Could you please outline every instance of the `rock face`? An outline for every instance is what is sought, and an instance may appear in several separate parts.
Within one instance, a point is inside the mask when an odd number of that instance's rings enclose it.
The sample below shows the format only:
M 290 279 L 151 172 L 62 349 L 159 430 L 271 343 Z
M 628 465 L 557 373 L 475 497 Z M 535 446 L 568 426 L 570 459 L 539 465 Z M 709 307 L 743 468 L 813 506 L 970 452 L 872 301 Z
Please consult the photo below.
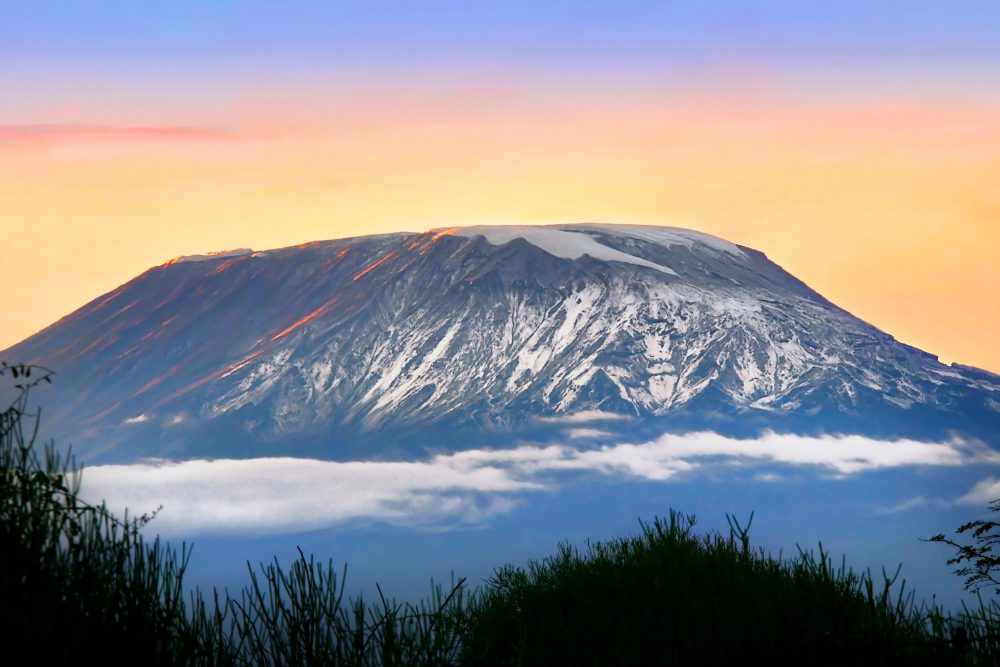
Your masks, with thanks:
M 736 433 L 770 429 L 936 438 L 956 432 L 1000 445 L 1000 377 L 974 368 L 939 363 L 936 357 L 906 345 L 838 308 L 757 251 L 689 230 L 641 226 L 563 225 L 544 227 L 471 227 L 325 241 L 263 252 L 245 250 L 183 258 L 154 268 L 1 354 L 0 360 L 39 363 L 58 371 L 55 385 L 40 395 L 49 434 L 73 443 L 86 460 L 125 460 L 141 456 L 245 456 L 263 452 L 330 456 L 387 455 L 395 448 L 427 444 L 455 448 L 473 440 L 544 430 L 546 424 L 601 417 L 620 430 L 709 428 Z

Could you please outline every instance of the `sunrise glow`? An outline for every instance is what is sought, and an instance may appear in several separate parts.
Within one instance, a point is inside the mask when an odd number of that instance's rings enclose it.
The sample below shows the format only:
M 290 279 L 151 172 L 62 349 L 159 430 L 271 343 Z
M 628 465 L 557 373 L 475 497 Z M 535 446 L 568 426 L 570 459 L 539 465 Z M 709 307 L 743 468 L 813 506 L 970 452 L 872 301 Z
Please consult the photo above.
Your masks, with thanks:
M 907 2 L 883 14 L 861 3 L 843 8 L 842 25 L 789 8 L 708 10 L 702 15 L 652 4 L 587 3 L 587 8 L 550 11 L 515 4 L 493 13 L 468 8 L 440 26 L 401 6 L 380 15 L 356 6 L 337 15 L 319 5 L 267 10 L 274 34 L 249 27 L 250 8 L 204 8 L 192 2 L 163 9 L 148 55 L 133 16 L 110 5 L 88 17 L 64 7 L 54 16 L 15 7 L 3 31 L 18 33 L 6 44 L 16 58 L 0 57 L 0 112 L 0 280 L 17 287 L 0 295 L 0 348 L 6 348 L 167 258 L 246 246 L 258 251 L 322 239 L 478 224 L 587 222 L 662 224 L 689 227 L 759 249 L 831 300 L 906 342 L 951 360 L 1000 371 L 996 334 L 1000 327 L 1000 190 L 1000 102 L 996 40 L 989 39 L 992 15 L 972 7 L 959 16 L 907 11 Z M 199 25 L 227 29 L 231 40 L 220 53 Z M 844 29 L 850 19 L 878 38 L 858 45 Z M 684 31 L 707 20 L 708 44 L 693 43 Z M 70 37 L 67 28 L 80 20 L 94 25 L 95 35 Z M 753 32 L 766 18 L 783 28 L 774 35 Z M 750 37 L 733 39 L 733 26 L 746 24 Z M 595 12 L 608 31 L 593 33 Z

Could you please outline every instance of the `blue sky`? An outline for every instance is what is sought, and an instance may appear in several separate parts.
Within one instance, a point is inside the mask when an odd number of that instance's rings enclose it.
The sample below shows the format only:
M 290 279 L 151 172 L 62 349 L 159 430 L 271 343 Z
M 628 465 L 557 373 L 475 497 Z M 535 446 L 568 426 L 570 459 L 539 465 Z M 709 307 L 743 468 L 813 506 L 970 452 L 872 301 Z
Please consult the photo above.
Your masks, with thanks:
M 783 77 L 806 81 L 814 74 L 863 80 L 905 73 L 927 79 L 994 79 L 1000 60 L 1000 13 L 991 2 L 565 2 L 199 2 L 139 3 L 111 0 L 98 3 L 50 2 L 4 2 L 0 39 L 1 68 L 55 75 L 116 73 L 137 75 L 151 70 L 192 77 L 247 70 L 307 73 L 345 71 L 375 74 L 381 71 L 491 69 L 564 76 L 688 76 L 690 72 L 742 66 L 771 69 Z

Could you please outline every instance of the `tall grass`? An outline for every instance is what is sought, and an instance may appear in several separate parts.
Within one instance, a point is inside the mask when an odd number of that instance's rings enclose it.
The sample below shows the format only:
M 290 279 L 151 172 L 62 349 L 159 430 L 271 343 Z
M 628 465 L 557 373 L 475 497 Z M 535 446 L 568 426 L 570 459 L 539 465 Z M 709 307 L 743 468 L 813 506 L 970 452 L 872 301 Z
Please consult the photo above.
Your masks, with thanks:
M 62 664 L 83 655 L 102 655 L 115 662 L 135 660 L 153 665 L 174 664 L 190 655 L 195 642 L 186 620 L 182 580 L 190 550 L 165 549 L 157 539 L 147 545 L 140 530 L 150 517 L 116 519 L 104 506 L 95 507 L 79 500 L 80 476 L 69 457 L 63 459 L 50 443 L 40 455 L 35 446 L 39 415 L 28 411 L 28 393 L 37 384 L 49 381 L 50 374 L 38 368 L 3 366 L 0 371 L 18 380 L 19 397 L 0 415 L 0 624 L 4 637 L 4 651 L 19 650 L 43 663 Z
M 251 570 L 251 582 L 241 593 L 239 599 L 227 597 L 222 606 L 232 617 L 228 632 L 227 653 L 238 664 L 261 665 L 346 665 L 367 666 L 422 665 L 432 666 L 458 664 L 463 633 L 463 579 L 453 585 L 447 593 L 439 586 L 432 586 L 431 598 L 417 605 L 403 604 L 385 598 L 380 589 L 378 602 L 367 606 L 362 598 L 344 600 L 343 574 L 339 585 L 331 562 L 321 565 L 300 551 L 300 558 L 286 571 L 276 562 L 261 566 L 259 574 Z
M 17 379 L 18 398 L 0 414 L 0 636 L 6 654 L 22 654 L 41 665 L 94 660 L 104 664 L 183 665 L 335 665 L 391 667 L 397 665 L 555 665 L 793 663 L 827 664 L 1000 665 L 1000 606 L 995 601 L 953 618 L 936 607 L 919 604 L 896 575 L 876 578 L 835 563 L 820 545 L 818 553 L 801 550 L 795 558 L 776 558 L 750 548 L 749 529 L 730 517 L 730 534 L 694 534 L 695 518 L 675 512 L 641 527 L 641 535 L 588 544 L 583 551 L 561 544 L 554 555 L 523 567 L 503 566 L 478 590 L 468 591 L 463 580 L 433 587 L 430 596 L 418 604 L 401 604 L 379 593 L 376 601 L 345 598 L 345 571 L 302 554 L 287 570 L 276 561 L 249 569 L 249 583 L 240 592 L 185 593 L 183 578 L 192 550 L 183 544 L 179 551 L 141 534 L 153 515 L 121 518 L 79 499 L 80 470 L 49 443 L 36 449 L 39 413 L 29 411 L 28 393 L 51 377 L 44 369 L 0 364 L 0 375 Z

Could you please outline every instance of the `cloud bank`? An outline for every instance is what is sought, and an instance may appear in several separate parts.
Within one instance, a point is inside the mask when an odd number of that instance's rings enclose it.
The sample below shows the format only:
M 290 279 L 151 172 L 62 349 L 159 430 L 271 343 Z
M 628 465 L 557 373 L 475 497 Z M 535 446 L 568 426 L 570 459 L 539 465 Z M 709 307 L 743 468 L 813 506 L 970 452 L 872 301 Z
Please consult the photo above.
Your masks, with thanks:
M 649 442 L 588 447 L 524 445 L 508 449 L 473 449 L 416 461 L 357 461 L 339 462 L 294 458 L 279 458 L 170 461 L 155 460 L 132 465 L 110 465 L 87 468 L 83 478 L 83 495 L 92 501 L 106 500 L 113 510 L 138 514 L 164 506 L 156 521 L 157 531 L 164 535 L 206 532 L 294 532 L 354 522 L 378 521 L 411 526 L 442 526 L 481 523 L 514 509 L 525 494 L 555 490 L 557 484 L 573 484 L 572 476 L 588 473 L 660 482 L 718 464 L 747 463 L 807 466 L 839 475 L 906 466 L 956 466 L 974 463 L 1000 463 L 1000 454 L 960 440 L 936 443 L 907 440 L 883 441 L 857 436 L 829 436 L 813 437 L 767 433 L 757 439 L 741 440 L 706 432 L 680 435 L 667 434 Z M 1000 484 L 991 478 L 980 483 L 966 498 L 992 494 Z M 756 477 L 769 482 L 775 478 L 767 471 Z

